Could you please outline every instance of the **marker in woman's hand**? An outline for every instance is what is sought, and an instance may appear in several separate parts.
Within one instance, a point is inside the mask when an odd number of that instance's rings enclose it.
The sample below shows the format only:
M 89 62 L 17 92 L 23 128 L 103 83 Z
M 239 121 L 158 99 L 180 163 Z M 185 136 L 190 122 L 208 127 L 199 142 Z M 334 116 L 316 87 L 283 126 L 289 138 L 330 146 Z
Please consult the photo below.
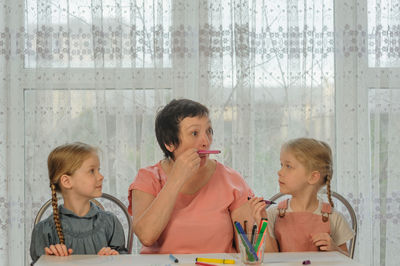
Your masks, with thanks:
M 265 200 L 262 200 L 259 202 L 264 201 L 267 205 L 276 204 L 274 201 Z M 248 197 L 248 200 L 252 199 L 250 198 L 252 197 Z
M 219 150 L 198 150 L 197 153 L 200 154 L 218 154 L 222 152 Z

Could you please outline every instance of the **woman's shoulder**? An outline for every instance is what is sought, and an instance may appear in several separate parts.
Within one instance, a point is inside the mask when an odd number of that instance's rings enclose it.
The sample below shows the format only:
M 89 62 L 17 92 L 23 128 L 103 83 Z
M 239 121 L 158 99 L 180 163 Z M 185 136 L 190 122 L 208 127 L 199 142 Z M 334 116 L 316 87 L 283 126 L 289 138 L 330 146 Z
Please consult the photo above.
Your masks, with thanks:
M 247 196 L 249 196 L 253 195 L 250 188 L 244 178 L 235 170 L 234 170 L 230 167 L 217 162 L 216 169 L 214 175 L 214 176 L 218 178 L 213 178 L 216 183 L 217 181 L 220 185 L 221 184 L 227 188 L 229 187 L 235 191 L 246 191 L 246 193 L 250 190 L 249 195 L 246 195 L 246 199 L 247 201 Z
M 145 167 L 139 169 L 138 172 L 137 176 L 143 176 L 141 175 L 152 176 L 156 176 L 160 175 L 160 174 L 162 170 L 161 161 L 160 161 L 156 163 L 156 164 Z
M 216 163 L 216 173 L 221 174 L 219 175 L 224 175 L 235 178 L 239 178 L 242 179 L 242 176 L 235 170 L 230 167 L 223 164 L 217 161 L 215 161 Z
M 133 183 L 143 182 L 148 183 L 150 179 L 154 181 L 152 182 L 157 182 L 164 183 L 166 180 L 166 175 L 162 166 L 162 161 L 159 161 L 159 162 L 153 165 L 145 167 L 139 169 Z
M 153 165 L 142 168 L 139 169 L 137 174 L 135 178 L 131 184 L 129 190 L 130 192 L 136 186 L 141 186 L 144 184 L 162 183 L 165 182 L 166 177 L 161 165 L 161 161 Z
M 132 198 L 132 191 L 135 190 L 143 191 L 152 195 L 155 197 L 163 187 L 166 181 L 166 176 L 163 170 L 161 165 L 161 161 L 154 165 L 146 167 L 139 169 L 138 173 L 133 181 L 130 185 L 128 191 L 129 211 L 131 210 Z

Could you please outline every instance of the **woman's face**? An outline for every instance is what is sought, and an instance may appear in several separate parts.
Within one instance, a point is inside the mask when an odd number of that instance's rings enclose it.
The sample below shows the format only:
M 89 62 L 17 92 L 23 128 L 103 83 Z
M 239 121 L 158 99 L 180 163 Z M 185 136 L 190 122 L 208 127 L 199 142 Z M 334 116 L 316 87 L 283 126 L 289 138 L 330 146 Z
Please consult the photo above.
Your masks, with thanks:
M 208 150 L 210 147 L 212 142 L 213 132 L 211 122 L 207 116 L 203 116 L 201 117 L 198 116 L 194 117 L 187 117 L 182 120 L 179 125 L 179 138 L 180 142 L 179 146 L 175 148 L 173 152 L 176 159 L 185 151 L 190 148 L 194 148 L 200 150 Z M 204 165 L 208 156 L 209 155 L 200 155 L 201 159 L 200 166 Z

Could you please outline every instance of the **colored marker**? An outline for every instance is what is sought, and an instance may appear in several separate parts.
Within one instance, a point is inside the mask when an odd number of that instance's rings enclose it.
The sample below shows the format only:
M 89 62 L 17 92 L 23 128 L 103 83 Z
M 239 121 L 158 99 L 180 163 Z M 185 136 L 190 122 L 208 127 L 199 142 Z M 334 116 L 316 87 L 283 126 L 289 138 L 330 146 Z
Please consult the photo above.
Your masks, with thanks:
M 258 233 L 259 235 L 264 219 L 268 224 L 268 219 L 266 218 L 261 218 L 260 223 L 258 229 Z
M 197 259 L 196 257 L 196 262 L 216 263 L 225 264 L 235 264 L 235 260 L 229 259 L 223 259 L 207 258 L 202 258 L 198 257 Z
M 235 220 L 234 224 L 237 230 L 240 237 L 241 237 L 242 241 L 246 248 L 253 256 L 256 261 L 258 261 L 258 258 L 256 252 L 254 248 L 248 239 L 247 236 L 244 231 L 240 223 L 236 221 Z
M 267 232 L 267 226 L 268 222 L 265 220 L 261 220 L 261 227 L 258 238 L 256 242 L 256 244 L 254 248 L 259 256 L 262 254 L 260 253 L 265 251 L 261 249 L 262 246 L 266 236 L 265 236 Z
M 175 263 L 178 263 L 179 261 L 176 257 L 171 254 L 169 254 L 169 258 Z
M 251 240 L 250 241 L 253 246 L 254 246 L 255 242 L 254 244 L 255 237 L 255 233 L 257 229 L 257 225 L 254 224 L 252 230 L 251 236 Z
M 219 150 L 198 150 L 197 153 L 200 154 L 218 154 L 222 152 Z
M 195 262 L 196 265 L 211 266 L 218 266 L 215 264 L 211 264 L 203 262 Z
M 267 205 L 276 204 L 274 201 L 265 200 L 262 200 L 259 202 L 264 201 Z M 248 197 L 248 200 L 252 199 L 250 198 L 252 197 Z
M 303 265 L 307 265 L 311 264 L 311 261 L 310 260 L 306 260 L 302 262 Z

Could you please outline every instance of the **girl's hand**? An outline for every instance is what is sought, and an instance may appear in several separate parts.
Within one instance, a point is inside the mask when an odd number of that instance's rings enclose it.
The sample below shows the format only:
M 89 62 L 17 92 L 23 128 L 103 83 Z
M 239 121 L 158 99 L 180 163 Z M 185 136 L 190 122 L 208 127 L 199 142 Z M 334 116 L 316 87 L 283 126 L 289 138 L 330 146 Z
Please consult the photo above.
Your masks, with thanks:
M 110 248 L 111 247 L 104 247 L 96 254 L 99 255 L 106 255 L 104 256 L 111 255 L 119 255 L 119 252 L 115 250 Z
M 251 212 L 255 221 L 257 225 L 260 224 L 261 218 L 267 218 L 266 207 L 267 206 L 262 197 L 254 197 L 249 200 L 249 204 Z
M 312 234 L 311 237 L 313 244 L 319 248 L 319 250 L 324 251 L 337 251 L 340 249 L 339 248 L 328 233 L 318 233 L 316 234 Z
M 55 245 L 51 245 L 48 247 L 46 247 L 44 248 L 46 256 L 47 255 L 63 256 L 67 256 L 72 254 L 73 250 L 71 249 L 67 249 L 67 247 L 63 244 L 57 244 Z

